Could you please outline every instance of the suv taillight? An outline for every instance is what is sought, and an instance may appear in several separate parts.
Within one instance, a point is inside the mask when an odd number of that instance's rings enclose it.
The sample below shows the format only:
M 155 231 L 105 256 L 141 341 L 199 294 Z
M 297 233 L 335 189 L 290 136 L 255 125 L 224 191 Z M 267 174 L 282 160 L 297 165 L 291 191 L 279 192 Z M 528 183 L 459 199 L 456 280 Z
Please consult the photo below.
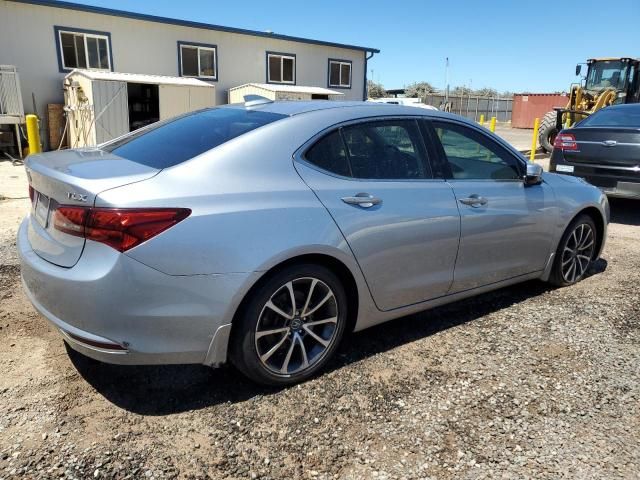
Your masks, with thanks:
M 556 137 L 553 147 L 562 151 L 573 151 L 577 150 L 577 145 L 575 137 L 573 134 L 565 133 L 560 132 Z
M 52 220 L 54 228 L 68 234 L 103 243 L 121 252 L 126 251 L 146 241 L 182 221 L 191 214 L 191 210 L 182 208 L 142 208 L 126 209 L 95 207 L 83 207 L 60 205 L 54 210 Z

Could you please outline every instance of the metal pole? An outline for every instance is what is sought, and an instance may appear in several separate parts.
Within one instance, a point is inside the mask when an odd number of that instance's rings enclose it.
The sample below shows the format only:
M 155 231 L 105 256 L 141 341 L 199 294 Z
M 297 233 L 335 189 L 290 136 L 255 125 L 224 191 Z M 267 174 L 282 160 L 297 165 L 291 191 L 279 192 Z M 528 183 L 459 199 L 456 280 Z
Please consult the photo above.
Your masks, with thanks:
M 446 57 L 445 70 L 445 104 L 448 102 L 449 98 L 449 61 L 448 57 Z
M 539 118 L 535 118 L 534 122 L 534 126 L 532 139 L 532 143 L 530 155 L 529 159 L 532 163 L 535 160 L 535 156 L 537 148 L 537 141 L 539 129 Z
M 15 125 L 16 136 L 17 146 L 19 151 L 18 154 L 20 159 L 23 160 L 23 156 L 22 141 L 20 129 L 20 128 L 17 122 Z
M 27 133 L 29 148 L 29 154 L 33 154 L 40 153 L 42 150 L 40 137 L 39 130 L 39 125 L 38 116 L 31 114 L 26 116 Z
M 474 121 L 477 121 L 478 117 L 478 112 L 479 100 L 477 96 L 476 99 L 476 105 L 475 112 Z

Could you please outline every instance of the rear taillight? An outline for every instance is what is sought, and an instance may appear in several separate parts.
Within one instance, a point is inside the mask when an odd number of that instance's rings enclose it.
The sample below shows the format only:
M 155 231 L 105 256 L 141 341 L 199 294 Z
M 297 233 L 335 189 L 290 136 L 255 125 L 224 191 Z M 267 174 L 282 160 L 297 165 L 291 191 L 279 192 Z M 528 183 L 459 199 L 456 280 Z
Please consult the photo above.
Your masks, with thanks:
M 572 151 L 577 150 L 577 145 L 575 137 L 573 134 L 565 133 L 559 133 L 556 137 L 553 147 L 562 151 Z
M 91 209 L 87 207 L 65 206 L 59 206 L 53 211 L 52 220 L 54 228 L 68 234 L 78 236 L 84 236 L 86 219 Z
M 180 222 L 190 215 L 191 209 L 175 208 L 153 208 L 131 209 L 78 207 L 60 205 L 55 209 L 52 220 L 54 228 L 68 234 L 82 237 L 108 245 L 122 253 L 148 240 Z

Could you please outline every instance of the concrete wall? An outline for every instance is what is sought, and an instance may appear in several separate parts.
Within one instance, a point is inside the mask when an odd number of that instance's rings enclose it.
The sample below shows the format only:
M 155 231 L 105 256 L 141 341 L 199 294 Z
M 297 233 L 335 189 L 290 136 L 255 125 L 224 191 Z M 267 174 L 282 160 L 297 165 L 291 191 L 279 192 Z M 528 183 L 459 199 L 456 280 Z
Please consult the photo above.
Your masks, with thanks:
M 296 54 L 296 85 L 327 87 L 328 58 L 352 60 L 352 89 L 340 89 L 346 100 L 361 100 L 363 96 L 365 55 L 363 51 L 196 28 L 59 8 L 18 3 L 0 0 L 0 64 L 17 65 L 20 76 L 25 109 L 27 113 L 33 112 L 32 94 L 35 94 L 37 113 L 44 118 L 47 103 L 63 103 L 62 80 L 65 74 L 59 71 L 53 26 L 110 32 L 114 71 L 179 76 L 178 41 L 213 44 L 218 46 L 218 80 L 216 84 L 216 104 L 226 103 L 229 88 L 251 82 L 266 82 L 266 51 Z

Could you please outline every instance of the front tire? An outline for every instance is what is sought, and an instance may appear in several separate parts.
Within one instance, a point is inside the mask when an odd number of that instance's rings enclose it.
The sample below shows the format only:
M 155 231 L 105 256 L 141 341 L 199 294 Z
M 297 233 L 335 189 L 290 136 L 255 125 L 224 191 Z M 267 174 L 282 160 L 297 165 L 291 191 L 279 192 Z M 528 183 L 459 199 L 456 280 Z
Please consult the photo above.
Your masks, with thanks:
M 586 275 L 596 255 L 596 247 L 598 240 L 598 232 L 595 224 L 592 218 L 586 214 L 582 214 L 575 219 L 569 226 L 565 232 L 561 240 L 557 250 L 552 271 L 549 282 L 557 287 L 562 287 L 574 284 L 582 280 Z
M 302 264 L 289 266 L 269 277 L 254 291 L 237 319 L 231 342 L 231 361 L 237 369 L 256 382 L 272 386 L 286 386 L 306 380 L 319 371 L 333 355 L 342 338 L 347 320 L 347 298 L 342 284 L 336 275 L 327 268 L 313 264 Z
M 547 153 L 551 153 L 553 149 L 553 144 L 558 133 L 558 129 L 556 128 L 557 114 L 555 111 L 550 111 L 545 114 L 539 126 L 538 141 L 542 149 Z

